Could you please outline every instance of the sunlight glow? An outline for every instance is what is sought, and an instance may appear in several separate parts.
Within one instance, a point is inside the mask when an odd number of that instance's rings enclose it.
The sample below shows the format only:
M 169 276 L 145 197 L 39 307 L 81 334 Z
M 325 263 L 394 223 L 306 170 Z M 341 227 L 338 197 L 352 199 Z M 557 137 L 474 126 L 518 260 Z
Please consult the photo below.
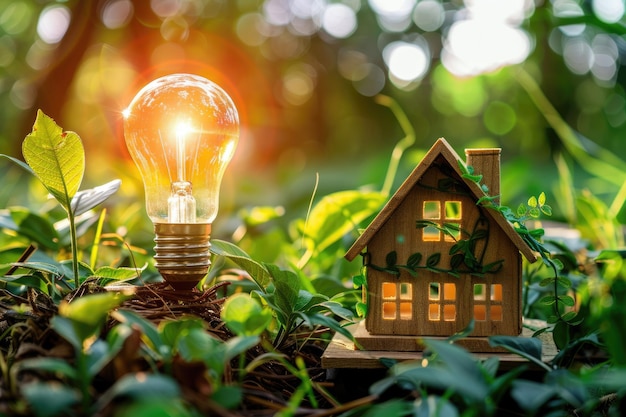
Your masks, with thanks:
M 61 41 L 69 26 L 71 17 L 69 9 L 63 6 L 59 6 L 55 5 L 44 9 L 39 18 L 37 26 L 37 32 L 40 38 L 45 42 L 49 44 L 55 44 Z
M 467 0 L 467 19 L 459 20 L 452 24 L 445 40 L 441 58 L 444 66 L 452 73 L 459 76 L 470 76 L 492 71 L 504 66 L 523 62 L 531 52 L 531 42 L 528 34 L 518 26 L 529 11 L 529 2 L 524 0 L 518 0 L 503 2 L 496 0 Z

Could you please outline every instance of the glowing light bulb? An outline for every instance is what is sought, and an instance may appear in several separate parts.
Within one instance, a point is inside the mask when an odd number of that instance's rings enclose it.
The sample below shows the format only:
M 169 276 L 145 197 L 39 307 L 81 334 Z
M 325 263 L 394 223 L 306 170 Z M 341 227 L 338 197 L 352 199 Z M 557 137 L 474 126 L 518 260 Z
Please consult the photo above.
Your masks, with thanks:
M 238 113 L 230 97 L 216 84 L 200 76 L 188 74 L 172 74 L 154 80 L 139 91 L 124 112 L 124 133 L 128 149 L 142 176 L 144 183 L 147 213 L 155 227 L 155 253 L 156 267 L 167 282 L 176 289 L 192 289 L 208 271 L 210 265 L 209 254 L 211 225 L 218 213 L 220 184 L 226 167 L 234 154 L 239 135 Z

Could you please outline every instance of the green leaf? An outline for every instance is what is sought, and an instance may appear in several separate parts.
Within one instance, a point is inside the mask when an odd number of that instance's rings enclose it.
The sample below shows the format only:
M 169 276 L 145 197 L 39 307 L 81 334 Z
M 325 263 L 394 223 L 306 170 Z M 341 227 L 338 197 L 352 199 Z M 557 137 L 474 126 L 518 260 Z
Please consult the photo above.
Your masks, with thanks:
M 158 330 L 161 336 L 163 343 L 171 347 L 175 346 L 179 338 L 191 330 L 195 329 L 199 329 L 200 331 L 204 331 L 204 323 L 201 319 L 193 317 L 184 317 L 176 320 L 170 319 L 161 321 L 158 326 Z
M 15 227 L 7 227 L 15 231 L 21 235 L 30 239 L 40 245 L 48 249 L 59 250 L 59 237 L 58 233 L 49 219 L 36 214 L 25 208 L 16 207 L 9 209 L 11 218 Z M 12 226 L 8 224 L 6 226 Z
M 25 160 L 46 188 L 63 207 L 69 212 L 71 211 L 71 200 L 78 190 L 83 178 L 85 167 L 85 159 L 83 146 L 79 136 L 73 132 L 63 132 L 61 127 L 56 124 L 54 120 L 39 110 L 31 133 L 27 135 L 22 145 L 22 151 Z
M 547 216 L 552 216 L 552 210 L 551 206 L 547 205 L 544 205 L 540 207 L 542 213 Z
M 234 409 L 240 404 L 243 399 L 243 393 L 241 387 L 230 385 L 225 386 L 220 386 L 211 394 L 211 399 L 226 409 Z
M 542 344 L 540 339 L 535 338 L 508 336 L 491 336 L 489 339 L 489 345 L 496 347 L 502 347 L 513 353 L 517 354 L 540 366 L 543 369 L 550 371 L 550 367 L 542 361 Z
M 386 256 L 386 266 L 388 267 L 392 267 L 397 265 L 397 252 L 395 251 L 390 251 Z
M 161 400 L 165 398 L 176 399 L 181 395 L 180 388 L 176 381 L 169 377 L 161 374 L 140 373 L 130 374 L 124 376 L 120 379 L 98 399 L 98 405 L 97 409 L 101 409 L 116 398 L 129 398 L 134 400 L 147 399 L 156 399 Z
M 471 181 L 475 183 L 480 183 L 483 177 L 483 175 L 475 175 L 463 174 L 462 177 Z
M 436 267 L 440 260 L 441 256 L 441 254 L 439 253 L 433 253 L 427 258 L 426 265 L 431 268 Z
M 364 303 L 360 301 L 355 304 L 355 309 L 359 317 L 365 317 L 367 314 L 368 308 L 367 304 Z
M 261 304 L 247 293 L 238 293 L 229 297 L 225 302 L 222 308 L 221 317 L 229 329 L 239 336 L 245 336 L 260 335 L 267 327 L 272 319 L 272 315 L 270 310 L 261 306 Z
M 407 265 L 410 269 L 414 269 L 418 267 L 420 262 L 422 258 L 422 254 L 420 253 L 415 253 L 411 255 L 410 255 L 407 261 Z
M 150 321 L 140 316 L 136 313 L 131 311 L 120 309 L 111 314 L 116 320 L 131 327 L 140 329 L 151 345 L 153 350 L 163 355 L 167 355 L 171 352 L 171 347 L 164 344 L 164 342 L 156 326 Z
M 539 206 L 544 206 L 546 201 L 546 197 L 545 192 L 541 192 L 538 198 L 538 202 Z
M 539 218 L 541 213 L 539 208 L 537 207 L 532 207 L 529 211 L 529 215 L 533 218 Z
M 541 303 L 544 305 L 552 305 L 557 302 L 557 298 L 551 294 L 540 299 L 540 303 Z
M 75 298 L 71 303 L 63 302 L 59 305 L 59 316 L 54 317 L 52 322 L 53 327 L 61 325 L 66 328 L 65 324 L 54 320 L 58 318 L 65 318 L 71 320 L 76 338 L 82 342 L 97 334 L 107 318 L 110 311 L 118 306 L 131 296 L 113 292 L 105 292 Z
M 314 243 L 316 252 L 321 252 L 355 229 L 357 225 L 377 212 L 385 201 L 385 196 L 379 192 L 368 192 L 357 190 L 335 192 L 324 197 L 313 207 L 307 220 L 305 234 Z
M 254 260 L 244 251 L 232 243 L 215 239 L 211 241 L 211 252 L 217 255 L 225 257 L 232 261 L 249 273 L 251 277 L 261 290 L 265 292 L 267 287 L 271 282 L 271 276 L 267 269 L 260 263 Z
M 538 204 L 537 199 L 535 196 L 531 196 L 528 200 L 527 204 L 528 206 L 533 208 L 537 207 Z
M 281 270 L 277 265 L 266 265 L 271 274 L 273 279 L 275 289 L 274 292 L 275 302 L 278 308 L 284 312 L 288 318 L 294 312 L 300 289 L 300 281 L 297 275 L 291 271 Z M 287 323 L 281 323 L 284 325 Z
M 568 307 L 573 307 L 575 304 L 575 299 L 570 296 L 559 295 L 557 299 L 559 300 L 557 301 Z
M 51 417 L 61 415 L 72 415 L 71 407 L 79 402 L 80 397 L 77 391 L 69 387 L 57 382 L 44 383 L 36 382 L 27 384 L 20 390 L 36 417 Z
M 30 370 L 41 372 L 48 372 L 57 376 L 58 377 L 65 377 L 71 380 L 75 380 L 77 377 L 77 373 L 76 369 L 63 359 L 50 357 L 39 357 L 35 358 L 29 358 L 18 362 L 17 365 L 19 371 Z
M 521 203 L 520 204 L 517 209 L 517 215 L 518 217 L 522 217 L 526 214 L 526 210 L 527 210 L 525 205 Z
M 359 288 L 363 285 L 366 284 L 366 277 L 363 275 L 356 275 L 354 276 L 353 277 L 353 284 L 354 288 Z
M 94 271 L 93 276 L 100 278 L 106 278 L 114 280 L 118 282 L 130 280 L 139 277 L 142 269 L 138 268 L 122 267 L 113 267 L 105 266 L 99 268 Z
M 354 317 L 352 311 L 342 306 L 342 304 L 334 301 L 325 301 L 319 305 L 324 307 L 333 314 L 345 320 L 353 321 Z
M 31 167 L 27 164 L 20 160 L 10 156 L 4 154 L 0 154 L 0 157 L 4 157 L 12 161 L 32 175 L 36 175 L 35 174 Z

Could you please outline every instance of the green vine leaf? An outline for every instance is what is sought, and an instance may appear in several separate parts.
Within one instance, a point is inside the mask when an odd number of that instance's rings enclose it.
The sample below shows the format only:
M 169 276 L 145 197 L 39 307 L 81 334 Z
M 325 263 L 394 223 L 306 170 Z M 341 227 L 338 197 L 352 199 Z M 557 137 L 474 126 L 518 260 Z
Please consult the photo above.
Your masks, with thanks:
M 31 133 L 26 136 L 22 146 L 23 155 L 25 160 L 45 187 L 63 207 L 67 212 L 71 213 L 71 200 L 80 187 L 85 169 L 85 159 L 83 146 L 80 138 L 75 132 L 64 132 L 61 127 L 56 124 L 54 120 L 39 110 Z
M 428 257 L 426 263 L 427 266 L 431 268 L 432 268 L 436 267 L 440 260 L 441 256 L 441 254 L 439 253 L 434 253 Z
M 407 261 L 407 265 L 410 269 L 414 269 L 418 267 L 420 262 L 422 258 L 422 254 L 418 252 L 411 255 L 409 257 Z

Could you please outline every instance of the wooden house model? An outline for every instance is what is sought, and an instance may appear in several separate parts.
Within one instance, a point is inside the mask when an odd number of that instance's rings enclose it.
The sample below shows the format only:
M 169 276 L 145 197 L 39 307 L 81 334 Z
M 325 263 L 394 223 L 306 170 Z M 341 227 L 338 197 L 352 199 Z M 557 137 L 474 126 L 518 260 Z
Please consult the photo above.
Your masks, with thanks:
M 362 254 L 366 268 L 366 283 L 363 294 L 368 310 L 364 324 L 355 333 L 356 344 L 367 350 L 416 351 L 422 350 L 419 337 L 448 337 L 466 329 L 473 318 L 474 331 L 458 342 L 472 352 L 492 352 L 486 337 L 493 335 L 521 335 L 522 254 L 530 263 L 537 260 L 536 255 L 499 211 L 477 203 L 481 197 L 500 195 L 500 148 L 467 149 L 465 163 L 442 137 L 434 145 L 345 255 L 349 261 Z M 473 167 L 474 174 L 483 176 L 482 180 L 466 175 L 468 166 Z

